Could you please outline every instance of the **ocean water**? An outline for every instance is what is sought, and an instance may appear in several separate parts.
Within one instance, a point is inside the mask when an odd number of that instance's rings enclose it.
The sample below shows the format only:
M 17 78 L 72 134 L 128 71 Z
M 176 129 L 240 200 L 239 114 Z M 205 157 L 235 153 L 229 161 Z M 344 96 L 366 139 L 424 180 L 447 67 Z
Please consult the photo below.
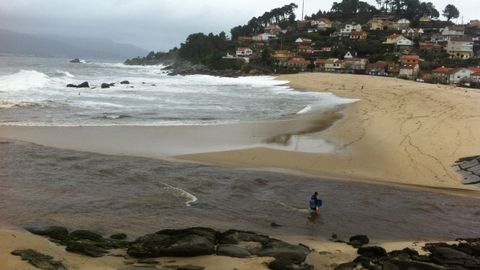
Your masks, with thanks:
M 0 124 L 21 125 L 188 125 L 224 123 L 278 119 L 289 115 L 310 113 L 316 110 L 322 110 L 338 105 L 353 102 L 353 100 L 340 98 L 328 93 L 301 92 L 295 91 L 284 81 L 279 81 L 270 76 L 227 78 L 202 75 L 180 76 L 168 76 L 163 66 L 127 66 L 120 63 L 108 63 L 100 61 L 90 61 L 80 64 L 69 63 L 69 59 L 24 57 L 0 56 Z M 87 80 L 92 88 L 66 88 L 67 83 L 78 84 Z M 110 89 L 101 89 L 101 83 L 116 83 Z M 119 84 L 125 79 L 131 83 L 127 85 Z

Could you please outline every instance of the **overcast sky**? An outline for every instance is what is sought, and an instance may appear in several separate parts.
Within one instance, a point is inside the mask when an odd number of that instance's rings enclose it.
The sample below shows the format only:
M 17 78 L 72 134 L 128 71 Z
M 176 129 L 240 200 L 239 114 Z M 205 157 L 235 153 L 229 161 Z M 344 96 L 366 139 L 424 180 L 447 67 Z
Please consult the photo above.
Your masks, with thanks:
M 217 33 L 223 30 L 227 32 L 234 26 L 246 23 L 252 16 L 257 16 L 270 9 L 294 2 L 301 6 L 301 0 L 153 0 L 0 0 L 0 28 L 29 33 L 81 36 L 105 37 L 116 41 L 134 44 L 150 50 L 165 50 L 177 45 L 184 40 L 189 33 L 200 32 L 212 32 Z M 465 20 L 475 19 L 480 9 L 480 0 L 430 0 L 440 12 L 449 3 L 456 5 L 459 9 Z M 310 14 L 316 12 L 320 9 L 329 10 L 334 0 L 305 0 L 305 13 Z M 368 0 L 371 4 L 375 4 L 375 0 Z M 298 13 L 300 17 L 300 8 Z

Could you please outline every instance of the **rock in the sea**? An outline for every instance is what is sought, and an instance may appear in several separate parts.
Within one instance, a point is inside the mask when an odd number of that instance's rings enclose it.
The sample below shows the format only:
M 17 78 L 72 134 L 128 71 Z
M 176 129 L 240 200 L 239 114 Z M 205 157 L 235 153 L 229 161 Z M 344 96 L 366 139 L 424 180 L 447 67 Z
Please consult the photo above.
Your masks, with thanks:
M 189 228 L 191 229 L 173 230 L 163 230 L 153 234 L 149 234 L 139 238 L 131 244 L 127 251 L 130 256 L 135 257 L 146 258 L 167 256 L 180 257 L 189 257 L 215 254 L 216 235 L 219 234 L 214 230 L 207 228 Z
M 24 260 L 29 262 L 29 263 L 37 268 L 44 270 L 64 270 L 68 269 L 63 265 L 63 263 L 59 261 L 55 261 L 52 256 L 47 255 L 43 254 L 31 249 L 27 249 L 25 250 L 16 250 L 11 252 L 11 254 L 15 256 L 19 256 Z
M 84 81 L 86 82 L 80 83 L 82 84 L 77 85 L 77 88 L 89 88 L 90 87 L 88 82 Z
M 92 257 L 101 257 L 108 253 L 105 249 L 86 242 L 85 243 L 81 242 L 68 242 L 66 248 L 67 251 Z
M 124 233 L 117 233 L 119 234 L 114 234 L 110 236 L 111 239 L 120 240 L 125 240 L 127 237 L 128 236 Z
M 69 236 L 69 240 L 75 240 L 73 241 L 82 240 L 99 241 L 103 240 L 103 237 L 99 234 L 91 231 L 85 230 L 77 230 L 72 232 L 71 232 Z
M 365 235 L 356 235 L 351 237 L 350 238 L 348 244 L 354 247 L 354 248 L 358 248 L 369 243 L 369 238 Z
M 106 83 L 102 83 L 101 86 L 101 88 L 110 88 L 110 84 Z
M 218 246 L 217 251 L 217 255 L 224 256 L 240 258 L 245 258 L 251 256 L 251 255 L 248 250 L 237 245 L 229 244 L 222 244 Z
M 72 88 L 77 88 L 77 85 L 73 84 L 67 84 L 66 88 L 67 87 Z
M 52 239 L 62 241 L 68 238 L 69 233 L 67 229 L 63 227 L 59 226 L 48 226 L 46 227 L 26 227 L 25 229 L 30 232 L 37 235 L 46 236 Z
M 125 81 L 121 81 L 120 84 L 129 84 L 131 83 L 127 80 L 123 80 Z
M 79 58 L 75 58 L 75 59 L 70 60 L 70 63 L 81 63 L 81 62 Z
M 276 227 L 282 227 L 282 225 L 275 223 L 277 222 L 272 222 L 270 225 L 270 226 L 275 228 Z

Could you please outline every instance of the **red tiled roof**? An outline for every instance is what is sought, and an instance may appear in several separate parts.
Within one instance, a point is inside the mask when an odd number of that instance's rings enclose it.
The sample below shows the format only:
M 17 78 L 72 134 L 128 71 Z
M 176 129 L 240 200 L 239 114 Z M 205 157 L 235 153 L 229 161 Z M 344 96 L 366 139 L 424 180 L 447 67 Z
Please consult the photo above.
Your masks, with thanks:
M 402 54 L 401 59 L 408 60 L 421 60 L 419 56 L 417 55 L 403 55 Z
M 241 51 L 252 50 L 250 48 L 242 47 L 243 48 L 238 48 L 237 51 Z
M 307 65 L 309 65 L 311 62 L 307 60 L 289 60 L 288 63 L 289 64 Z
M 480 67 L 469 67 L 468 69 L 475 73 L 480 73 Z
M 431 73 L 448 73 L 453 69 L 445 67 L 440 67 L 431 71 L 433 72 Z

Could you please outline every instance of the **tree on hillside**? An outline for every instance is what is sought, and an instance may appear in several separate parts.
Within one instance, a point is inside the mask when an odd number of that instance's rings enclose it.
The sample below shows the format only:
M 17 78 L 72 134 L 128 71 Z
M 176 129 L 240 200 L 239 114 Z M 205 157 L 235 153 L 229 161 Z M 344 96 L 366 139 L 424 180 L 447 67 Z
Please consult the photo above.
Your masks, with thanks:
M 459 11 L 454 5 L 448 4 L 443 11 L 442 15 L 447 18 L 448 22 L 449 21 L 453 18 L 458 18 L 460 14 Z
M 299 7 L 295 3 L 291 3 L 282 7 L 273 9 L 269 11 L 258 17 L 254 17 L 245 25 L 241 26 L 237 26 L 231 29 L 232 40 L 237 40 L 241 36 L 251 36 L 256 34 L 261 33 L 268 24 L 276 24 L 283 28 L 285 28 L 295 23 L 295 9 Z

